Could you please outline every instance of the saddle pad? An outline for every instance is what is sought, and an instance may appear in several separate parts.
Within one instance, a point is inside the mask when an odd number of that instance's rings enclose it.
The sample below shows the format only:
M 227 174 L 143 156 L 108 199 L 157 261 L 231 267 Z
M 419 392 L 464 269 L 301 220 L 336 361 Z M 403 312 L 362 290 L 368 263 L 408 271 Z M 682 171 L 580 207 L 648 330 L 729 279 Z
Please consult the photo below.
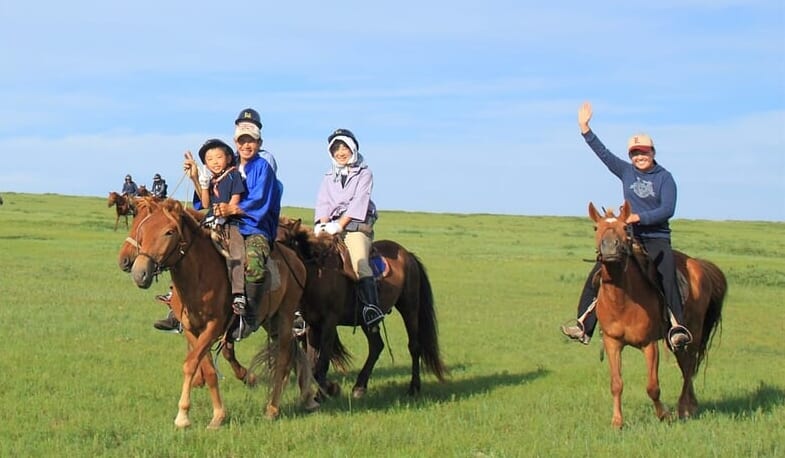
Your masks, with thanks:
M 264 282 L 268 284 L 267 290 L 272 291 L 277 291 L 281 286 L 281 280 L 280 273 L 277 262 L 274 262 L 271 257 L 268 257 L 266 264 L 267 274 Z
M 373 272 L 374 277 L 378 279 L 384 278 L 389 275 L 390 271 L 389 265 L 383 257 L 378 255 L 372 255 L 370 258 L 369 263 Z

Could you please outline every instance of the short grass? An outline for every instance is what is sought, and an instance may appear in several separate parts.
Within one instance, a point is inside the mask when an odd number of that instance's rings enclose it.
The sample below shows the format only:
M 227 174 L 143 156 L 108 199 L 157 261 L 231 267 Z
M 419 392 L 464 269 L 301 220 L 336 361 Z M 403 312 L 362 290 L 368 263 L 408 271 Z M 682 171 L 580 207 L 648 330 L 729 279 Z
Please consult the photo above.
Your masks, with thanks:
M 409 361 L 402 322 L 395 313 L 385 321 L 390 344 L 377 365 L 367 397 L 358 401 L 347 396 L 365 352 L 364 338 L 343 327 L 340 334 L 355 356 L 355 368 L 347 374 L 334 374 L 345 393 L 309 416 L 297 408 L 295 386 L 287 387 L 280 421 L 263 420 L 266 388 L 248 389 L 233 378 L 223 360 L 218 367 L 227 375 L 220 385 L 230 418 L 220 431 L 205 431 L 211 412 L 206 390 L 195 390 L 191 430 L 177 431 L 173 424 L 180 384 L 184 343 L 182 337 L 156 332 L 150 324 L 166 312 L 152 297 L 168 288 L 166 274 L 149 290 L 141 290 L 116 266 L 116 255 L 127 231 L 113 231 L 114 211 L 100 198 L 4 193 L 5 206 L 0 207 L 0 318 L 4 347 L 0 355 L 0 456 L 172 456 L 195 457 L 287 456 L 492 457 L 543 456 L 785 456 L 785 227 L 784 223 L 675 220 L 674 247 L 717 263 L 730 279 L 722 330 L 696 383 L 701 410 L 693 421 L 658 422 L 645 392 L 645 370 L 640 352 L 630 348 L 624 353 L 624 431 L 610 429 L 611 404 L 607 365 L 599 360 L 599 342 L 586 347 L 565 341 L 557 325 L 573 316 L 578 294 L 593 255 L 591 222 L 586 218 L 440 214 L 383 212 L 377 226 L 377 239 L 394 239 L 416 253 L 426 265 L 435 291 L 443 355 L 452 373 L 444 385 L 425 375 L 422 395 L 412 399 L 404 395 L 409 377 Z M 672 408 L 677 400 L 681 380 L 673 357 L 665 355 L 660 363 L 664 402 Z M 266 338 L 261 332 L 238 348 L 241 361 L 247 361 Z M 310 220 L 310 209 L 285 208 L 285 214 Z

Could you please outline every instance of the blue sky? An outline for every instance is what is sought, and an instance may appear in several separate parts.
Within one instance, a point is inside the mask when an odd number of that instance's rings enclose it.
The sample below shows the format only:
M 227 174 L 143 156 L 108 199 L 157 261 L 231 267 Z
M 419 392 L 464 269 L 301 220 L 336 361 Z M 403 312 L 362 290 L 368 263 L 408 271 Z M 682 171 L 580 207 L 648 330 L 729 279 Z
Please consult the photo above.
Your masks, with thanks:
M 234 118 L 243 107 L 254 107 L 262 114 L 264 146 L 276 155 L 285 187 L 284 205 L 312 207 L 321 177 L 329 165 L 325 137 L 336 127 L 352 128 L 375 175 L 374 199 L 381 210 L 585 216 L 589 200 L 607 207 L 621 204 L 621 186 L 581 140 L 576 121 L 577 108 L 585 99 L 594 103 L 593 129 L 613 152 L 623 154 L 628 135 L 645 130 L 656 140 L 659 162 L 673 173 L 680 189 L 676 218 L 785 221 L 785 4 L 780 0 L 665 0 L 654 2 L 407 1 L 387 2 L 124 2 L 2 2 L 0 97 L 0 191 L 102 196 L 120 188 L 126 172 L 149 187 L 154 173 L 161 173 L 173 189 L 181 177 L 182 152 L 196 149 L 209 136 L 231 140 Z M 173 197 L 185 198 L 185 185 Z

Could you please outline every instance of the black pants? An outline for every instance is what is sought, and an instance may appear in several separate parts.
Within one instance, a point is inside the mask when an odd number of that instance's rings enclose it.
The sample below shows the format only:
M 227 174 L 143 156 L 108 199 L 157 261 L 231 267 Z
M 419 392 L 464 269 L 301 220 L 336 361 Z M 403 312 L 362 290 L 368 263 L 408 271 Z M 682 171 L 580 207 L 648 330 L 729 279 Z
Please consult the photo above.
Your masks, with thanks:
M 662 288 L 666 302 L 679 324 L 684 324 L 683 307 L 677 281 L 675 264 L 670 239 L 662 238 L 640 238 L 640 243 L 644 246 L 649 258 L 656 266 L 658 273 L 658 279 Z M 601 263 L 597 262 L 593 267 L 586 281 L 578 303 L 578 318 L 583 315 L 596 297 L 598 293 L 593 284 L 593 279 L 596 273 L 601 268 Z M 590 313 L 583 322 L 586 334 L 592 336 L 597 323 L 596 313 Z

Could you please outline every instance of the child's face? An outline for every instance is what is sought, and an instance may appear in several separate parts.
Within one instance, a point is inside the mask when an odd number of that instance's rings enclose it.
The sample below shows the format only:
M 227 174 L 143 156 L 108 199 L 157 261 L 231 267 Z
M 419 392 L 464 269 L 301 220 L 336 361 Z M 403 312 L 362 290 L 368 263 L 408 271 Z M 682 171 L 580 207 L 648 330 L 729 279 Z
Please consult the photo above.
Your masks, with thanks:
M 335 151 L 332 155 L 338 165 L 344 166 L 351 160 L 352 156 L 352 152 L 345 144 L 341 143 L 337 145 L 337 147 Z
M 209 170 L 214 173 L 219 173 L 226 169 L 230 161 L 230 159 L 222 148 L 213 148 L 208 150 L 205 154 L 205 163 Z

